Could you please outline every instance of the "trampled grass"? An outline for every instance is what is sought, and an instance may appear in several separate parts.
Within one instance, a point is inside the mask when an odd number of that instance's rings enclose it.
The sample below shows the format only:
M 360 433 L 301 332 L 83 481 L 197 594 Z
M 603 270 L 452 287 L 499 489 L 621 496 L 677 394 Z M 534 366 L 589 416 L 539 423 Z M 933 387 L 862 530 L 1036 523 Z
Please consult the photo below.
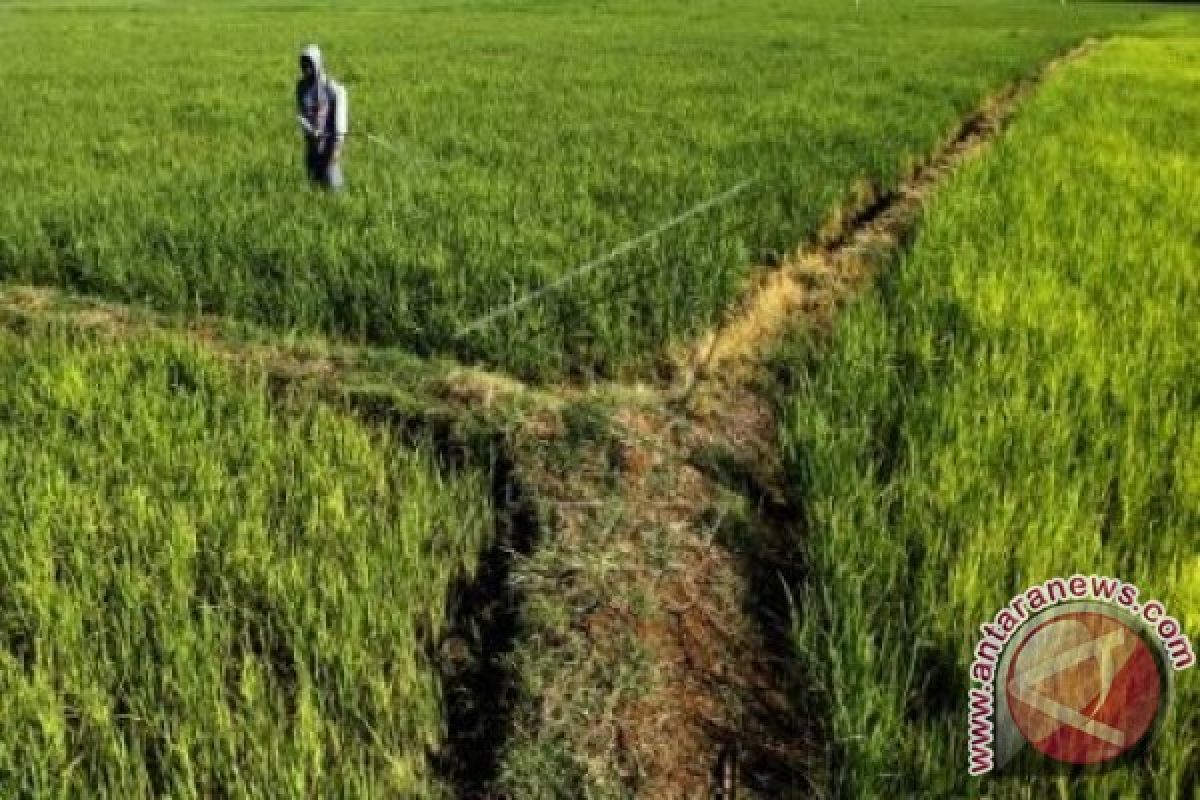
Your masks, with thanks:
M 489 526 L 485 485 L 471 473 L 442 476 L 431 453 L 400 449 L 389 436 L 330 408 L 297 398 L 284 410 L 273 405 L 262 382 L 222 369 L 195 349 L 166 341 L 122 345 L 51 332 L 24 338 L 0 334 L 0 636 L 0 795 L 7 797 L 325 797 L 440 796 L 425 756 L 441 744 L 444 725 L 436 672 L 425 659 L 430 637 L 442 631 L 450 582 L 474 567 Z
M 535 377 L 620 371 L 644 365 L 661 348 L 713 321 L 764 247 L 782 251 L 809 237 L 859 178 L 888 185 L 987 93 L 1088 33 L 1142 13 L 1106 4 L 1065 7 L 1056 2 L 745 2 L 615 2 L 378 4 L 333 9 L 323 4 L 2 4 L 0 79 L 0 139 L 10 144 L 0 162 L 0 279 L 51 284 L 165 309 L 212 311 L 283 328 L 330 332 L 349 339 L 480 360 Z M 291 102 L 297 47 L 309 39 L 324 44 L 333 73 L 349 86 L 355 135 L 347 152 L 351 192 L 335 202 L 305 190 Z M 477 334 L 455 338 L 463 324 L 746 179 L 752 189 Z M 399 153 L 363 140 L 369 131 L 390 140 Z
M 1200 110 L 1194 95 L 1200 75 L 1200 23 L 1182 17 L 1115 41 L 1054 77 L 987 158 L 963 170 L 929 208 L 913 251 L 843 318 L 830 348 L 801 377 L 785 431 L 798 494 L 808 509 L 814 585 L 796 635 L 797 650 L 823 690 L 831 721 L 830 766 L 843 796 L 1195 797 L 1200 696 L 1195 670 L 1179 675 L 1173 718 L 1148 754 L 1127 767 L 1100 774 L 974 781 L 966 776 L 966 674 L 979 626 L 1021 590 L 1051 576 L 1094 572 L 1122 577 L 1163 602 L 1195 636 L 1200 624 L 1200 395 L 1197 255 L 1200 237 Z

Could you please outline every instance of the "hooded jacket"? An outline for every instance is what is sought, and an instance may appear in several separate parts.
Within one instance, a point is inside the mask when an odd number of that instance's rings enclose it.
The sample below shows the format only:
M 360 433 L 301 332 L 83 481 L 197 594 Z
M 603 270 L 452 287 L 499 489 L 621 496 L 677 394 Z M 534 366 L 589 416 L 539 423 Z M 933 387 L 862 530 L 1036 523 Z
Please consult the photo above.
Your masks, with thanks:
M 328 137 L 340 141 L 348 132 L 348 102 L 345 88 L 326 74 L 323 67 L 321 52 L 316 45 L 308 45 L 301 52 L 301 58 L 309 61 L 313 65 L 314 78 L 309 80 L 302 77 L 296 84 L 296 98 L 299 124 L 302 131 L 308 137 Z

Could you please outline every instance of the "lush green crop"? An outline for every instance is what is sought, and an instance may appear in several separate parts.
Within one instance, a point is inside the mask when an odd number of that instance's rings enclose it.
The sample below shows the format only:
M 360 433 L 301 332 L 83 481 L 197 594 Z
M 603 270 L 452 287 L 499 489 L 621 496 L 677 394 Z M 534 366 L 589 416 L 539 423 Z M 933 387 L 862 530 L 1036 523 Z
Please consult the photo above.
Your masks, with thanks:
M 882 286 L 846 314 L 832 344 L 792 399 L 785 433 L 798 489 L 808 510 L 815 588 L 796 637 L 809 674 L 821 677 L 832 724 L 831 767 L 845 796 L 1195 797 L 1200 696 L 1195 670 L 1181 674 L 1173 718 L 1147 757 L 1128 767 L 1072 781 L 1069 777 L 976 783 L 966 775 L 966 674 L 978 628 L 1017 593 L 1046 578 L 1079 572 L 1118 575 L 1164 601 L 1193 634 L 1200 632 L 1200 316 L 1200 274 L 1196 269 L 1200 222 L 1200 109 L 1193 96 L 1200 73 L 1200 23 L 1183 17 L 1133 38 L 1119 38 L 1054 77 L 987 158 L 964 169 L 933 202 L 912 253 L 890 271 Z
M 328 797 L 435 796 L 438 792 L 426 765 L 426 751 L 439 747 L 444 728 L 437 676 L 424 656 L 431 635 L 442 630 L 451 581 L 474 567 L 487 527 L 484 485 L 473 475 L 444 479 L 428 452 L 400 450 L 389 437 L 327 407 L 296 399 L 280 410 L 269 401 L 265 385 L 222 370 L 191 348 L 162 341 L 133 345 L 75 341 L 53 332 L 24 339 L 0 335 L 0 685 L 0 795 L 7 797 Z
M 762 248 L 788 249 L 808 237 L 859 177 L 888 185 L 988 91 L 1127 11 L 1044 2 L 780 2 L 572 2 L 363 5 L 335 10 L 325 5 L 165 4 L 66 7 L 29 3 L 0 4 L 0 139 L 7 143 L 0 165 L 0 278 L 61 286 L 167 309 L 200 309 L 426 352 L 449 352 L 537 376 L 616 370 L 643 362 L 659 348 L 715 319 Z M 291 103 L 297 49 L 307 39 L 324 44 L 333 73 L 350 87 L 354 136 L 347 152 L 351 192 L 336 200 L 306 191 Z M 456 339 L 460 326 L 746 179 L 756 181 L 747 191 L 477 334 Z M 389 139 L 395 151 L 363 139 L 369 131 Z

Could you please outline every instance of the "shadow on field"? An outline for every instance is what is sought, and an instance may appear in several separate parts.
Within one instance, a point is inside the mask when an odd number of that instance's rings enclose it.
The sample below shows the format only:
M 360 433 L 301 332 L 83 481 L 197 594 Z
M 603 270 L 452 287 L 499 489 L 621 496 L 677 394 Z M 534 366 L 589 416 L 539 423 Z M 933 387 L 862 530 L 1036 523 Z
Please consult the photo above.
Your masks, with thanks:
M 504 436 L 491 425 L 464 423 L 460 413 L 408 409 L 386 392 L 338 391 L 337 398 L 371 426 L 390 433 L 404 448 L 423 447 L 434 452 L 442 470 L 482 469 L 488 477 L 493 527 L 474 574 L 460 573 L 447 589 L 447 620 L 444 631 L 417 630 L 429 663 L 438 670 L 447 733 L 440 749 L 429 753 L 431 769 L 453 796 L 465 800 L 495 800 L 494 786 L 517 699 L 517 685 L 511 663 L 523 598 L 510 578 L 515 560 L 532 553 L 540 527 L 531 499 L 522 488 Z M 288 393 L 287 380 L 274 389 Z
M 439 666 L 447 717 L 448 737 L 444 749 L 433 757 L 435 771 L 459 798 L 490 798 L 504 744 L 508 739 L 518 691 L 510 662 L 518 630 L 522 598 L 510 578 L 515 559 L 533 552 L 538 524 L 530 503 L 515 478 L 512 461 L 501 451 L 496 452 L 491 462 L 491 495 L 494 523 L 493 535 L 474 576 L 462 576 L 450 590 L 450 624 L 434 658 Z
M 801 543 L 805 540 L 803 511 L 752 468 L 725 458 L 697 465 L 723 487 L 746 501 L 742 511 L 727 515 L 718 533 L 721 544 L 734 556 L 749 592 L 743 612 L 753 621 L 764 647 L 754 673 L 765 680 L 740 688 L 738 729 L 718 732 L 728 743 L 713 765 L 714 798 L 734 798 L 726 786 L 739 786 L 759 796 L 784 798 L 821 796 L 824 782 L 820 743 L 830 741 L 826 728 L 831 713 L 820 694 L 812 690 L 821 683 L 806 675 L 796 654 L 792 636 L 793 616 L 804 611 L 795 606 L 810 578 Z

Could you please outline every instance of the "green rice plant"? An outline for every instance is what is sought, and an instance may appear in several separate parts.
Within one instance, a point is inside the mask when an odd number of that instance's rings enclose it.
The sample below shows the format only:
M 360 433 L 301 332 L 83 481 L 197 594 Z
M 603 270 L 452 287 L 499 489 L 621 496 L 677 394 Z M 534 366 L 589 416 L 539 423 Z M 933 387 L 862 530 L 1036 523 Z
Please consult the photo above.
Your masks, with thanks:
M 443 475 L 430 451 L 400 448 L 392 438 L 330 407 L 295 396 L 282 409 L 272 402 L 263 379 L 223 369 L 193 347 L 166 340 L 133 344 L 87 340 L 53 330 L 21 338 L 0 334 L 0 710 L 0 795 L 7 797 L 319 797 L 442 796 L 426 757 L 441 746 L 445 732 L 437 671 L 427 658 L 431 640 L 445 627 L 448 595 L 455 581 L 474 570 L 489 527 L 486 485 L 476 473 Z
M 1056 74 L 987 156 L 961 170 L 926 210 L 913 251 L 888 270 L 881 285 L 848 310 L 829 345 L 799 372 L 783 432 L 798 498 L 807 509 L 807 549 L 815 574 L 795 629 L 797 657 L 818 681 L 828 715 L 833 792 L 848 797 L 943 796 L 1192 798 L 1197 788 L 1200 691 L 1195 670 L 1179 673 L 1173 715 L 1152 750 L 1132 763 L 1100 774 L 967 778 L 967 671 L 980 626 L 1024 588 L 1051 577 L 1092 572 L 1120 577 L 1163 601 L 1195 638 L 1200 632 L 1200 371 L 1200 274 L 1196 270 L 1200 225 L 1200 108 L 1193 98 L 1200 71 L 1200 23 L 1182 15 L 1105 43 L 1098 52 Z
M 322 3 L 0 3 L 0 102 L 17 112 L 0 116 L 0 139 L 10 144 L 0 163 L 0 280 L 55 285 L 166 310 L 209 311 L 272 325 L 492 364 L 534 379 L 642 370 L 662 349 L 714 322 L 763 250 L 786 251 L 810 237 L 859 179 L 889 187 L 988 93 L 1080 39 L 1145 13 L 1120 7 L 995 0 L 951 2 L 659 2 L 360 3 L 334 8 Z M 291 95 L 298 47 L 311 39 L 324 44 L 331 69 L 350 89 L 349 193 L 335 200 L 306 189 Z M 476 333 L 457 335 L 470 322 L 748 179 L 751 188 Z M 363 138 L 375 132 L 393 144 L 388 150 Z

